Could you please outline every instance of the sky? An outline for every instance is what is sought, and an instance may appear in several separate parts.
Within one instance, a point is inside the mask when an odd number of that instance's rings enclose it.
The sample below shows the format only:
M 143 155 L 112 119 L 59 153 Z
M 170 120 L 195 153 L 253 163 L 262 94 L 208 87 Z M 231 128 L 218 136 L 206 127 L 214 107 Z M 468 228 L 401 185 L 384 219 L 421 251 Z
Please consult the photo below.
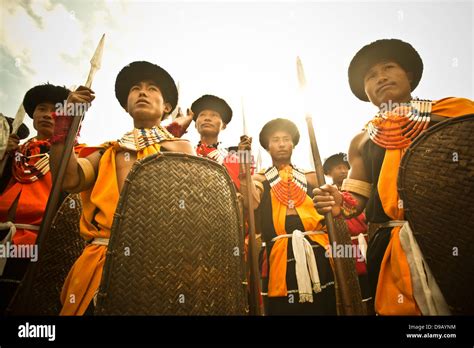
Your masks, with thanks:
M 179 104 L 184 111 L 202 94 L 213 94 L 225 99 L 233 109 L 234 118 L 219 137 L 224 146 L 236 146 L 243 131 L 242 112 L 246 115 L 248 132 L 253 138 L 253 152 L 256 157 L 260 151 L 264 168 L 271 164 L 270 156 L 258 145 L 258 134 L 265 123 L 274 118 L 281 117 L 293 120 L 301 132 L 301 141 L 294 151 L 293 162 L 297 167 L 312 169 L 311 150 L 304 115 L 306 111 L 311 113 L 322 160 L 337 152 L 347 152 L 350 140 L 377 113 L 375 106 L 358 100 L 351 92 L 347 80 L 347 68 L 353 56 L 363 46 L 381 38 L 397 38 L 412 43 L 424 61 L 424 72 L 421 82 L 412 95 L 424 99 L 438 99 L 450 96 L 474 98 L 474 50 L 473 1 L 221 1 L 205 1 L 33 0 L 0 0 L 0 112 L 13 118 L 28 88 L 45 82 L 72 87 L 85 83 L 90 67 L 89 62 L 102 35 L 106 34 L 102 66 L 96 75 L 92 85 L 96 98 L 83 123 L 80 141 L 92 145 L 119 138 L 133 127 L 132 119 L 121 107 L 115 97 L 114 86 L 118 72 L 132 61 L 147 60 L 165 68 L 179 84 Z M 297 55 L 302 59 L 308 86 L 309 103 L 304 105 L 298 86 L 296 64 Z M 199 139 L 193 123 L 185 137 L 196 144 Z M 30 119 L 25 117 L 32 135 L 36 134 Z

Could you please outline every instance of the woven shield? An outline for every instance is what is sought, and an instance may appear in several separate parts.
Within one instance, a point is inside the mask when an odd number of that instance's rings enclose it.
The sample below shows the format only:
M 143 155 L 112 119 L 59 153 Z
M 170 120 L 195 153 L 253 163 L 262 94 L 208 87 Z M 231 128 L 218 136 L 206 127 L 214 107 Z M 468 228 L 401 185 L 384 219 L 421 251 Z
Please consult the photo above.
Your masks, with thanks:
M 80 237 L 79 228 L 80 217 L 82 210 L 82 202 L 79 194 L 70 194 L 64 200 L 54 218 L 51 229 L 47 235 L 39 254 L 30 294 L 26 294 L 25 288 L 21 284 L 16 295 L 11 304 L 12 314 L 19 315 L 58 315 L 61 309 L 60 294 L 65 280 L 73 264 L 81 254 L 86 244 L 84 240 Z
M 447 120 L 435 125 L 414 141 L 405 154 L 401 162 L 398 180 L 399 193 L 402 200 L 406 218 L 409 222 L 421 250 L 453 314 L 474 314 L 474 297 L 471 292 L 474 282 L 474 114 Z
M 245 272 L 243 257 L 243 227 L 236 192 L 232 182 L 224 167 L 207 159 L 176 153 L 168 153 L 150 156 L 135 163 L 124 184 L 114 219 L 110 241 L 95 313 L 99 315 L 243 315 L 247 313 L 246 289 L 244 284 Z

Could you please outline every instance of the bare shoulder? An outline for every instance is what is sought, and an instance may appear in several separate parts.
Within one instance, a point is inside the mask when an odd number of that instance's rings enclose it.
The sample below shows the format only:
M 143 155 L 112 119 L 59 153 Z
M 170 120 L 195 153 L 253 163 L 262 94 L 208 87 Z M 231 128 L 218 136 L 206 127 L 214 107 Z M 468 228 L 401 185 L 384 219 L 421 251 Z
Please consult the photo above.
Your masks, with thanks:
M 96 151 L 95 151 L 86 157 L 85 157 L 92 165 L 96 173 L 97 173 L 99 165 L 103 152 L 103 150 L 99 149 Z
M 314 171 L 306 171 L 305 174 L 306 180 L 309 186 L 311 186 L 315 188 L 320 186 L 318 183 L 317 177 L 316 176 L 316 172 Z
M 351 141 L 349 148 L 349 161 L 350 159 L 351 153 L 354 154 L 354 152 L 361 153 L 362 149 L 365 144 L 369 139 L 368 132 L 364 130 L 355 135 Z
M 369 139 L 368 135 L 366 131 L 362 131 L 355 136 L 352 140 L 349 148 L 348 155 L 348 160 L 351 167 L 348 177 L 352 179 L 360 180 L 365 181 L 369 181 L 362 155 L 363 147 Z
M 161 144 L 162 148 L 168 151 L 173 152 L 179 152 L 188 154 L 193 155 L 195 155 L 195 152 L 191 144 L 188 140 L 182 139 L 178 139 L 180 140 L 167 141 L 163 141 Z

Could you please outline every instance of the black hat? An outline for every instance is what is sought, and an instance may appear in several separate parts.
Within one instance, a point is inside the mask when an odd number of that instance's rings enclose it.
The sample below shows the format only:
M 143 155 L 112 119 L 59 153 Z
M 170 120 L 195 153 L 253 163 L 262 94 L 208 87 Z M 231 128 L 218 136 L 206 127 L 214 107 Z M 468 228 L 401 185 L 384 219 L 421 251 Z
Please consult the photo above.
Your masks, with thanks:
M 20 139 L 24 139 L 28 137 L 30 133 L 29 128 L 23 123 L 22 123 L 19 128 L 16 134 L 17 134 Z M 14 119 L 3 115 L 3 114 L 0 113 L 1 116 L 5 117 L 9 125 L 10 129 L 10 135 L 12 132 L 12 127 Z
M 397 39 L 382 39 L 371 43 L 360 49 L 353 58 L 349 66 L 348 73 L 350 87 L 354 95 L 363 101 L 369 101 L 364 89 L 364 78 L 367 72 L 373 65 L 385 60 L 392 60 L 398 63 L 404 70 L 413 74 L 413 81 L 410 83 L 412 92 L 417 86 L 421 78 L 423 70 L 423 63 L 421 58 L 417 51 L 408 43 Z
M 289 133 L 292 137 L 293 145 L 295 146 L 299 143 L 300 135 L 297 127 L 291 120 L 281 118 L 277 118 L 266 123 L 262 129 L 259 135 L 259 140 L 262 147 L 268 150 L 269 140 L 270 136 L 277 131 L 285 131 Z
M 122 69 L 117 76 L 115 84 L 115 91 L 116 97 L 123 108 L 127 110 L 127 102 L 129 93 L 132 86 L 141 81 L 150 80 L 154 81 L 159 88 L 165 102 L 170 104 L 172 108 L 171 113 L 176 107 L 178 100 L 178 91 L 175 82 L 169 73 L 158 65 L 145 61 L 136 61 L 129 64 Z
M 27 91 L 24 98 L 23 102 L 23 106 L 25 110 L 29 117 L 33 118 L 33 114 L 35 109 L 38 104 L 45 102 L 49 102 L 55 104 L 59 103 L 63 104 L 67 99 L 71 90 L 61 86 L 57 86 L 47 83 L 45 84 L 36 86 Z
M 223 122 L 226 124 L 230 123 L 233 114 L 232 110 L 228 104 L 225 100 L 213 95 L 204 95 L 193 102 L 191 106 L 191 110 L 194 114 L 193 119 L 195 121 L 203 110 L 209 109 L 215 111 L 219 113 Z
M 341 164 L 345 164 L 350 170 L 350 166 L 348 161 L 347 160 L 347 155 L 344 153 L 339 153 L 331 156 L 327 158 L 324 162 L 323 166 L 323 170 L 325 175 L 328 175 L 330 171 L 333 167 L 338 165 Z

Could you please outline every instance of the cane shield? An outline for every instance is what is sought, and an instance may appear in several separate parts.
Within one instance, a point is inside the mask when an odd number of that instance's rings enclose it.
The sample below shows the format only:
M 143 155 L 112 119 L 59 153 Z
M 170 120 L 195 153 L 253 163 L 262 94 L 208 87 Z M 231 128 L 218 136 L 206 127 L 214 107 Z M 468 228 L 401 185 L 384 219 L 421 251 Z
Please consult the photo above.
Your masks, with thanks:
M 101 315 L 243 315 L 247 313 L 242 222 L 235 188 L 224 167 L 208 159 L 176 153 L 159 153 L 136 162 L 130 172 L 123 187 L 115 215 L 102 279 L 97 299 L 96 314 Z
M 412 143 L 402 159 L 398 179 L 399 194 L 402 200 L 406 218 L 409 222 L 421 250 L 453 314 L 474 314 L 474 296 L 472 296 L 472 284 L 474 284 L 474 127 L 474 115 L 467 115 L 443 121 L 429 129 Z
M 80 216 L 82 212 L 82 202 L 79 194 L 69 194 L 63 202 L 55 216 L 50 230 L 47 235 L 39 254 L 30 292 L 27 295 L 23 282 L 19 287 L 17 292 L 10 305 L 10 313 L 14 315 L 58 315 L 61 309 L 60 294 L 65 280 L 73 264 L 81 254 L 86 244 L 79 232 L 79 226 Z

